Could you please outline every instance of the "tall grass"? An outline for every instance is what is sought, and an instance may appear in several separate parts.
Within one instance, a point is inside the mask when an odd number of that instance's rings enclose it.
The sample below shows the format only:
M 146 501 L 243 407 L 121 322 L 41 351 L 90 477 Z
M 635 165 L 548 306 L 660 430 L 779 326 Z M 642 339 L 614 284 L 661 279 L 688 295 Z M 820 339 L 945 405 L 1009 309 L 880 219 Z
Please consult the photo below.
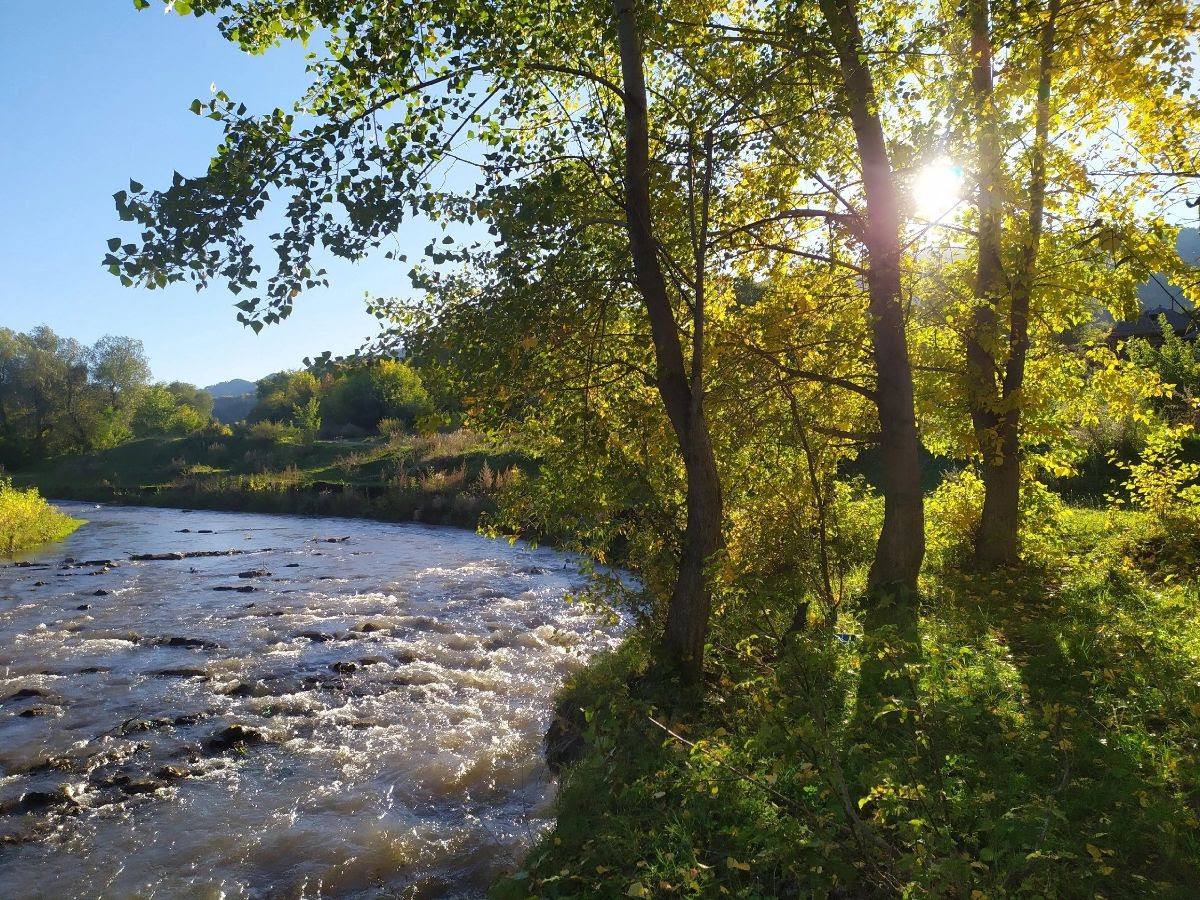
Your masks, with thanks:
M 11 557 L 21 551 L 35 546 L 64 538 L 85 522 L 67 516 L 41 498 L 36 489 L 20 490 L 13 487 L 10 479 L 0 477 L 0 555 Z

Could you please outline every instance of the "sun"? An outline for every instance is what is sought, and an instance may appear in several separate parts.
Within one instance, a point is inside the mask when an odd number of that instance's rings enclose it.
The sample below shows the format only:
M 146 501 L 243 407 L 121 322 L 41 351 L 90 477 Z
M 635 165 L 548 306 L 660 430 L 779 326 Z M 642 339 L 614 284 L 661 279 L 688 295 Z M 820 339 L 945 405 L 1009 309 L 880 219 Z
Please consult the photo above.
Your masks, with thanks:
M 945 219 L 951 215 L 962 199 L 963 179 L 963 169 L 951 161 L 943 158 L 930 163 L 918 170 L 910 185 L 911 196 L 915 213 L 920 218 L 929 221 L 939 221 Z

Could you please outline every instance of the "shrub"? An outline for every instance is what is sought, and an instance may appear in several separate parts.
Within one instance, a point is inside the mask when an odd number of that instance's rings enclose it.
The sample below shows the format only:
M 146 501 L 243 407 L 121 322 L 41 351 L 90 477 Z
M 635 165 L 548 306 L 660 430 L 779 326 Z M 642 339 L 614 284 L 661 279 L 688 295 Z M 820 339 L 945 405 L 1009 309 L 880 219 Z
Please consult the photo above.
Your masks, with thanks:
M 972 538 L 979 526 L 983 497 L 983 484 L 973 470 L 965 469 L 949 474 L 926 500 L 926 549 L 930 560 L 944 566 L 954 565 L 965 559 L 969 553 Z
M 264 421 L 253 424 L 248 431 L 248 437 L 251 442 L 262 444 L 280 444 L 290 442 L 299 436 L 298 429 L 285 423 L 270 421 Z
M 406 427 L 402 420 L 392 417 L 385 417 L 378 422 L 378 432 L 386 438 L 391 439 L 403 436 L 406 432 Z
M 83 524 L 83 520 L 78 520 L 65 515 L 42 499 L 36 489 L 20 490 L 13 488 L 10 478 L 0 477 L 0 552 L 10 557 L 22 550 L 52 541 L 61 540 Z
M 1195 421 L 1196 415 L 1195 399 L 1200 398 L 1200 346 L 1177 335 L 1165 316 L 1159 316 L 1163 342 L 1156 347 L 1140 337 L 1129 341 L 1126 350 L 1130 359 L 1135 363 L 1154 372 L 1166 383 L 1174 386 L 1174 392 L 1160 403 L 1171 417 L 1178 420 Z
M 928 557 L 936 566 L 951 567 L 964 563 L 970 556 L 981 516 L 984 496 L 983 482 L 974 470 L 966 469 L 947 475 L 943 482 L 926 500 L 926 545 Z M 1061 498 L 1035 479 L 1029 477 L 1021 484 L 1020 517 L 1022 556 L 1046 561 L 1060 550 L 1064 503 Z

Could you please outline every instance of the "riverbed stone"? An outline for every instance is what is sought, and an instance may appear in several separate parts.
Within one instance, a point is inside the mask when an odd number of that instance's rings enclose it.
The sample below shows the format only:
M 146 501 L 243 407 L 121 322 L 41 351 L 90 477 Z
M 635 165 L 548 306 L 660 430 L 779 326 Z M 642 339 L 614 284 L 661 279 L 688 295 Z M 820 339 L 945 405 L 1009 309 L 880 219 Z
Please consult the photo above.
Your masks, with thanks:
M 213 733 L 205 744 L 206 748 L 215 752 L 223 752 L 241 746 L 265 743 L 266 739 L 265 733 L 256 729 L 235 723 L 225 727 Z
M 216 642 L 207 639 L 176 636 L 154 638 L 146 643 L 152 644 L 150 645 L 182 648 L 212 650 L 221 650 L 221 645 Z
M 57 707 L 43 704 L 29 707 L 16 714 L 20 717 L 27 718 L 43 717 L 61 715 L 61 710 Z
M 149 673 L 155 677 L 186 678 L 199 677 L 209 681 L 211 677 L 206 671 L 197 668 L 183 667 L 173 667 L 153 671 Z
M 11 701 L 36 698 L 46 698 L 50 696 L 47 692 L 37 688 L 23 688 L 4 698 L 5 701 Z

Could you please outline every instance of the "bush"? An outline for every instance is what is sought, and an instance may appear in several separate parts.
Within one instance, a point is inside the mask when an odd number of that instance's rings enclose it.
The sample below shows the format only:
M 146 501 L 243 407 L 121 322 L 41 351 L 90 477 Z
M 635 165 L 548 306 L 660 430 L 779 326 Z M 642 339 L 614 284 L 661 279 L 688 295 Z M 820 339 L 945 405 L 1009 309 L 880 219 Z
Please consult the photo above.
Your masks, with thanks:
M 387 417 L 380 420 L 378 427 L 379 434 L 390 440 L 402 436 L 406 433 L 405 423 L 399 419 L 392 417 Z
M 928 559 L 937 567 L 954 567 L 963 564 L 970 558 L 981 517 L 984 494 L 983 482 L 972 468 L 948 474 L 943 483 L 926 498 L 926 546 Z M 1064 505 L 1061 498 L 1035 479 L 1027 477 L 1021 485 L 1020 508 L 1021 549 L 1024 558 L 1048 561 L 1060 551 Z
M 20 490 L 13 488 L 10 478 L 0 477 L 0 552 L 10 557 L 21 550 L 64 538 L 85 522 L 65 515 L 42 499 L 36 489 Z
M 284 423 L 272 421 L 261 421 L 250 426 L 247 433 L 248 439 L 252 442 L 260 444 L 279 444 L 291 442 L 299 437 L 299 430 L 294 427 Z
M 965 560 L 969 555 L 973 536 L 978 529 L 983 501 L 983 484 L 973 470 L 965 469 L 948 475 L 926 500 L 926 549 L 930 561 L 942 566 L 953 566 Z

